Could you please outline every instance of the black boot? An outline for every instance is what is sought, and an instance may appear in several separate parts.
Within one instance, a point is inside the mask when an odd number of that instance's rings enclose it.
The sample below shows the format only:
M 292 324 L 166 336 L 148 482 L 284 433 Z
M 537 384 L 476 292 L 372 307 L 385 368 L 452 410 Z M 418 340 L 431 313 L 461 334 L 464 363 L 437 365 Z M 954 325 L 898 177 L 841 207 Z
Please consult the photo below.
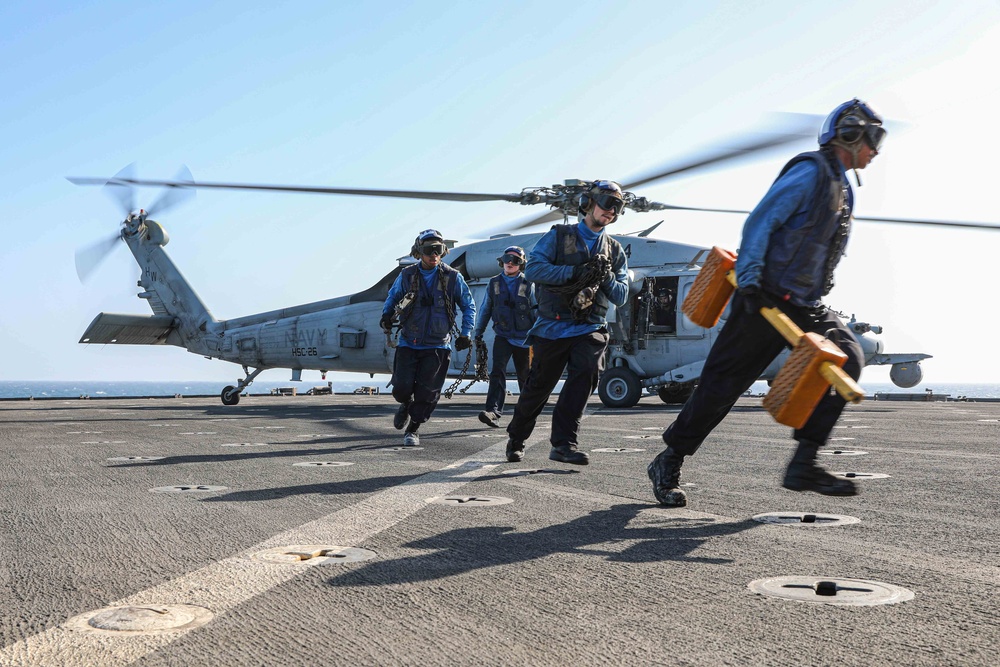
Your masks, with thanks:
M 687 503 L 686 493 L 679 488 L 679 479 L 684 456 L 677 453 L 668 446 L 665 450 L 658 455 L 647 467 L 647 473 L 653 485 L 653 493 L 659 503 L 667 507 L 684 507 Z
M 579 451 L 575 445 L 562 445 L 560 446 L 553 446 L 550 451 L 549 459 L 555 461 L 577 465 L 589 465 L 589 456 L 584 452 Z
M 523 441 L 516 440 L 513 438 L 509 438 L 506 447 L 506 458 L 508 462 L 519 462 L 523 460 L 524 450 L 524 445 Z
M 401 430 L 406 426 L 409 419 L 408 410 L 409 406 L 409 402 L 401 403 L 394 417 L 393 424 L 395 429 Z
M 824 495 L 839 496 L 853 496 L 858 494 L 857 488 L 853 481 L 835 477 L 817 465 L 815 461 L 820 444 L 806 440 L 801 440 L 795 453 L 787 468 L 783 482 L 783 487 L 795 491 L 813 491 Z

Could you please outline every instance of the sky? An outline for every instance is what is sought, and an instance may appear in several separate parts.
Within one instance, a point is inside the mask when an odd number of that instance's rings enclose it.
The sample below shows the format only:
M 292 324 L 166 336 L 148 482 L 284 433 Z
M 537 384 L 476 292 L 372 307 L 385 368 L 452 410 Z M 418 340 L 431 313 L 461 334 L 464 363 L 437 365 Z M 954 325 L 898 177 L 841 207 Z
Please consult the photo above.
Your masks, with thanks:
M 134 286 L 138 271 L 123 243 L 86 285 L 77 280 L 73 252 L 116 231 L 122 213 L 100 188 L 74 186 L 66 176 L 111 176 L 134 161 L 139 177 L 169 179 L 185 164 L 196 180 L 472 192 L 512 192 L 573 178 L 622 180 L 748 136 L 783 112 L 824 115 L 853 96 L 864 99 L 892 122 L 882 153 L 862 175 L 855 215 L 999 222 L 995 160 L 1000 151 L 995 119 L 1000 108 L 1000 3 L 850 0 L 837 3 L 772 1 L 458 2 L 26 2 L 0 4 L 0 133 L 0 211 L 6 238 L 0 249 L 0 380 L 213 380 L 231 384 L 240 368 L 173 347 L 85 346 L 76 342 L 98 312 L 150 313 Z M 415 233 L 431 226 L 460 241 L 476 241 L 490 228 L 543 212 L 504 202 L 467 203 L 201 190 L 194 199 L 158 217 L 171 237 L 167 250 L 217 319 L 225 319 L 347 294 L 372 286 L 407 250 Z M 1000 314 L 993 300 L 1000 231 L 957 230 L 857 222 L 827 304 L 882 327 L 885 352 L 933 354 L 923 365 L 925 382 L 1000 382 L 1000 357 L 992 353 Z M 637 194 L 676 205 L 752 209 L 789 157 L 816 144 L 808 140 L 749 159 L 637 189 Z M 637 231 L 665 219 L 653 237 L 704 246 L 738 247 L 743 215 L 663 212 L 623 215 L 614 232 Z M 865 380 L 888 381 L 888 368 L 869 368 Z M 159 193 L 144 187 L 136 200 L 147 207 Z M 287 378 L 288 371 L 273 370 L 260 378 Z

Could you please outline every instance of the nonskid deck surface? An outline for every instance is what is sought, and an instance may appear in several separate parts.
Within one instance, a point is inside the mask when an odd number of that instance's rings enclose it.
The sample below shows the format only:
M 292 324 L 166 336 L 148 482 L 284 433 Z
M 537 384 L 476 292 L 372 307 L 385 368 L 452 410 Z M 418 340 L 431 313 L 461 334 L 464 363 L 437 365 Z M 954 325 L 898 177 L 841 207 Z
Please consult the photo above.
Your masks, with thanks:
M 478 422 L 483 395 L 444 400 L 420 433 L 420 448 L 402 448 L 402 433 L 393 429 L 391 396 L 249 397 L 229 408 L 210 398 L 13 401 L 0 403 L 0 606 L 0 665 L 347 664 L 477 665 L 685 664 L 993 665 L 1000 638 L 996 621 L 1000 523 L 1000 403 L 865 403 L 847 408 L 821 461 L 831 471 L 855 474 L 862 494 L 850 499 L 781 490 L 779 480 L 792 446 L 788 429 L 774 423 L 755 399 L 743 399 L 683 470 L 688 509 L 656 506 L 645 471 L 678 409 L 647 396 L 633 410 L 606 409 L 594 396 L 582 425 L 580 448 L 591 453 L 591 466 L 576 467 L 548 461 L 549 408 L 544 412 L 521 464 L 504 462 L 505 431 Z

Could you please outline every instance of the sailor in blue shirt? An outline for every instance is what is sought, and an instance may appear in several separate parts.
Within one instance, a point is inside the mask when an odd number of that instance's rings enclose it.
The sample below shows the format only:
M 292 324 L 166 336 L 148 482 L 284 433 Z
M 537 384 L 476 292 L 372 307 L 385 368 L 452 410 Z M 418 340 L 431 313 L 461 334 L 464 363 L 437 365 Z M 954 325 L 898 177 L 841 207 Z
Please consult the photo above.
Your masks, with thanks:
M 515 245 L 507 247 L 498 259 L 502 272 L 492 278 L 487 285 L 483 301 L 479 309 L 474 338 L 477 346 L 486 344 L 482 338 L 487 326 L 491 321 L 494 334 L 488 390 L 485 408 L 479 415 L 479 421 L 498 429 L 506 398 L 506 371 L 509 360 L 513 357 L 519 390 L 523 390 L 530 362 L 530 348 L 525 339 L 535 320 L 536 305 L 533 285 L 525 279 L 522 270 L 526 262 L 526 255 L 523 248 Z
M 827 118 L 819 133 L 819 151 L 800 154 L 788 163 L 744 225 L 736 269 L 738 288 L 730 306 L 730 313 L 708 355 L 697 387 L 675 420 L 662 435 L 667 447 L 647 466 L 656 499 L 668 508 L 686 506 L 686 497 L 678 482 L 684 456 L 692 456 L 741 396 L 781 352 L 787 341 L 759 314 L 762 306 L 777 306 L 804 331 L 817 333 L 831 340 L 849 358 L 842 369 L 856 381 L 865 362 L 860 346 L 840 319 L 822 304 L 822 299 L 832 288 L 834 270 L 844 252 L 849 234 L 854 196 L 845 171 L 864 169 L 879 152 L 885 133 L 881 117 L 862 101 L 854 99 L 837 107 Z M 836 496 L 856 495 L 854 482 L 834 477 L 816 464 L 817 449 L 825 443 L 846 402 L 837 392 L 826 393 L 804 426 L 792 434 L 798 445 L 783 479 L 784 488 Z
M 524 276 L 535 285 L 538 302 L 538 317 L 526 340 L 532 347 L 532 359 L 527 380 L 507 429 L 509 436 L 506 451 L 508 462 L 522 461 L 525 441 L 531 435 L 538 417 L 565 369 L 566 379 L 553 412 L 550 460 L 581 465 L 589 464 L 588 454 L 578 450 L 578 432 L 587 401 L 597 386 L 609 340 L 606 317 L 610 305 L 622 306 L 628 297 L 627 259 L 621 245 L 606 232 L 606 227 L 617 219 L 624 206 L 624 194 L 617 182 L 601 180 L 580 197 L 578 225 L 556 225 L 539 240 L 531 252 Z
M 415 446 L 419 444 L 418 428 L 428 420 L 438 402 L 450 361 L 451 350 L 449 346 L 453 331 L 460 334 L 455 342 L 455 351 L 462 351 L 471 348 L 470 334 L 474 326 L 476 307 L 468 286 L 459 272 L 441 260 L 449 252 L 440 231 L 430 229 L 419 233 L 411 249 L 411 255 L 421 261 L 403 269 L 390 289 L 383 310 L 380 325 L 388 334 L 393 326 L 395 310 L 398 306 L 399 341 L 394 360 L 392 380 L 392 395 L 401 404 L 394 418 L 395 429 L 405 429 L 404 446 Z M 455 308 L 463 312 L 460 327 L 455 321 Z

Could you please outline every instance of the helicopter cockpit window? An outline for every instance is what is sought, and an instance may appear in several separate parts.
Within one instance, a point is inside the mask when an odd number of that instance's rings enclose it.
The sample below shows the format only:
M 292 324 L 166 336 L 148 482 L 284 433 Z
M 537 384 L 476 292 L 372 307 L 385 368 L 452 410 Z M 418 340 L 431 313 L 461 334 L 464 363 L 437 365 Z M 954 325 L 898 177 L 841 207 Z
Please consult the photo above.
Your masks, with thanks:
M 649 333 L 676 334 L 677 302 L 678 278 L 674 276 L 657 278 L 650 287 Z

